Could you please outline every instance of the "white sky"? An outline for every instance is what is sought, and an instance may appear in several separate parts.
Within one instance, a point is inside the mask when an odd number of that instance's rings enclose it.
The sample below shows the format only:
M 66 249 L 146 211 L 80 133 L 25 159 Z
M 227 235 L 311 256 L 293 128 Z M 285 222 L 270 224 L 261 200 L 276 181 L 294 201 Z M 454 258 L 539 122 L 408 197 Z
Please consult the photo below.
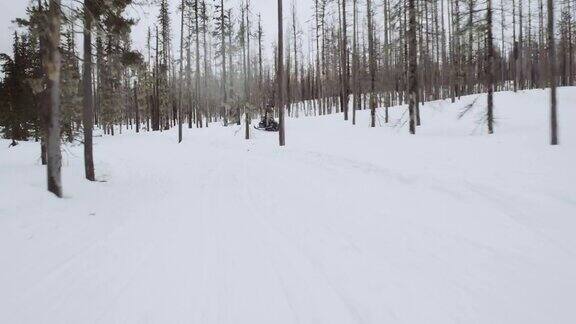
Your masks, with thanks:
M 25 13 L 29 0 L 0 0 L 0 53 L 6 53 L 11 55 L 12 49 L 12 45 L 13 33 L 15 30 L 11 21 L 18 17 L 24 17 Z
M 26 8 L 31 0 L 0 0 L 0 52 L 11 54 L 12 35 L 14 31 L 14 26 L 11 21 L 17 17 L 24 17 Z M 277 0 L 251 0 L 252 13 L 254 23 L 258 13 L 262 14 L 265 37 L 265 44 L 267 48 L 276 39 L 277 29 Z M 135 8 L 129 10 L 128 15 L 141 19 L 139 23 L 133 30 L 133 38 L 135 47 L 142 49 L 145 43 L 147 26 L 151 26 L 155 23 L 158 12 L 157 7 Z M 284 8 L 285 24 L 288 25 L 292 1 L 295 1 L 299 22 L 303 29 L 307 30 L 307 21 L 311 18 L 313 11 L 312 6 L 314 0 L 284 0 Z M 179 25 L 180 21 L 179 14 L 177 7 L 181 0 L 169 0 L 172 18 L 173 44 L 175 45 L 179 44 L 179 38 L 180 30 Z M 234 12 L 237 14 L 240 0 L 225 0 L 226 6 L 235 8 Z M 207 0 L 207 4 L 212 4 L 215 0 Z M 64 4 L 71 0 L 63 0 Z
M 0 52 L 11 54 L 12 49 L 11 45 L 14 29 L 12 22 L 16 17 L 24 17 L 26 8 L 31 0 L 0 0 Z M 262 14 L 265 35 L 264 44 L 270 56 L 270 45 L 276 40 L 277 30 L 277 0 L 251 0 L 252 13 L 254 23 L 258 13 Z M 293 1 L 296 5 L 297 15 L 299 24 L 304 32 L 303 50 L 306 52 L 310 35 L 309 28 L 309 22 L 313 13 L 313 0 L 284 0 L 285 31 L 287 35 L 291 31 L 287 28 L 291 23 L 291 9 Z M 143 51 L 146 38 L 146 31 L 148 26 L 153 26 L 157 19 L 158 9 L 156 5 L 155 7 L 136 8 L 130 8 L 128 15 L 140 19 L 139 24 L 134 28 L 133 35 L 134 46 Z M 179 42 L 179 13 L 176 9 L 181 0 L 169 0 L 172 18 L 173 46 L 177 49 Z M 511 11 L 510 7 L 511 1 L 505 0 L 507 16 L 507 33 L 511 34 L 510 17 Z M 235 8 L 234 12 L 238 15 L 238 8 L 241 0 L 225 0 L 226 6 Z M 498 43 L 500 38 L 499 26 L 500 20 L 499 3 L 496 12 L 496 36 Z M 374 1 L 374 8 L 379 16 L 382 12 L 381 1 Z M 78 3 L 82 0 L 62 0 L 63 3 Z M 360 1 L 359 6 L 360 11 L 363 11 L 364 1 Z M 220 0 L 206 0 L 209 5 Z M 361 12 L 359 18 L 364 19 Z M 533 15 L 538 11 L 534 8 Z M 536 1 L 531 1 L 534 6 Z
M 251 23 L 255 31 L 258 13 L 262 14 L 262 20 L 264 32 L 264 44 L 267 49 L 271 48 L 270 44 L 276 40 L 277 30 L 277 0 L 250 0 L 252 16 Z M 156 22 L 158 14 L 158 7 L 151 8 L 137 8 L 130 13 L 135 17 L 142 19 L 133 31 L 133 38 L 136 46 L 142 50 L 146 39 L 147 27 L 152 25 Z M 292 1 L 295 1 L 299 22 L 302 28 L 306 28 L 307 21 L 312 17 L 314 0 L 283 0 L 284 4 L 283 6 L 285 21 L 285 26 L 289 26 L 289 17 L 291 17 Z M 182 0 L 169 0 L 172 26 L 173 44 L 175 50 L 179 46 L 180 36 L 180 13 L 177 9 Z M 239 8 L 241 0 L 225 0 L 225 6 L 234 8 L 234 18 L 237 18 L 240 13 Z M 211 5 L 216 0 L 206 0 L 207 4 Z

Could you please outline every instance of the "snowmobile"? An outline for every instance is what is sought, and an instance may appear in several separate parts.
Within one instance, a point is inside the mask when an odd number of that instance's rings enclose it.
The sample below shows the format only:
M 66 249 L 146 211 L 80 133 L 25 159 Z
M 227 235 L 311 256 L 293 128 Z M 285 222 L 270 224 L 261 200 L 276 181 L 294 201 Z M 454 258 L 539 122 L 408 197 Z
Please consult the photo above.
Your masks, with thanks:
M 273 118 L 268 116 L 268 114 L 265 114 L 262 118 L 258 126 L 253 126 L 256 128 L 255 129 L 264 131 L 275 132 L 279 131 L 279 125 Z

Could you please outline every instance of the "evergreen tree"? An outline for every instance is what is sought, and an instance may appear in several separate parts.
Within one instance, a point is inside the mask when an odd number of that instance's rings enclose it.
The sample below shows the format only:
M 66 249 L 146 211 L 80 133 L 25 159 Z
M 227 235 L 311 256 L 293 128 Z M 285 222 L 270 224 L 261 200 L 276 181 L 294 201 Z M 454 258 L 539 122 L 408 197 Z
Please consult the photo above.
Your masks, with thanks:
M 1 83 L 0 97 L 0 130 L 4 138 L 12 139 L 12 144 L 16 144 L 16 141 L 27 140 L 33 135 L 37 125 L 37 114 L 35 110 L 35 103 L 32 89 L 30 85 L 29 78 L 34 70 L 31 59 L 33 50 L 30 46 L 29 38 L 14 33 L 13 44 L 13 53 L 12 57 L 6 54 L 0 54 L 0 59 L 2 62 L 2 70 L 4 74 L 4 79 Z

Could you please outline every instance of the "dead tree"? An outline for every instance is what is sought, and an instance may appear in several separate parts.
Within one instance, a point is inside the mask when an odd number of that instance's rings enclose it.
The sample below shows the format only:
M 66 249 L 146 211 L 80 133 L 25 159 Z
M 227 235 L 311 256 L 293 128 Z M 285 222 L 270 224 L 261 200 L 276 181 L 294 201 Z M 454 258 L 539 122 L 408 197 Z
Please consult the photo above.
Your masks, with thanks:
M 549 79 L 551 95 L 550 110 L 550 123 L 551 141 L 551 145 L 559 145 L 558 135 L 557 114 L 556 67 L 556 57 L 554 25 L 554 0 L 548 0 L 548 29 L 549 73 Z
M 283 94 L 284 90 L 283 61 L 283 54 L 284 50 L 283 43 L 283 9 L 282 11 L 283 0 L 278 0 L 278 43 L 277 66 L 277 73 L 276 77 L 277 85 L 277 102 L 279 121 L 279 146 L 285 146 L 285 132 L 284 109 Z
M 355 125 L 356 123 L 356 111 L 359 107 L 360 100 L 359 81 L 359 65 L 358 42 L 358 15 L 357 0 L 353 0 L 353 48 L 352 61 L 353 59 L 352 68 L 352 77 L 353 87 L 352 85 L 353 97 L 352 124 Z
M 493 47 L 493 17 L 492 0 L 487 0 L 486 26 L 487 30 L 487 35 L 486 39 L 487 43 L 486 56 L 486 86 L 488 94 L 487 105 L 487 115 L 488 133 L 492 135 L 494 131 L 493 126 L 494 118 L 493 114 L 494 100 L 493 98 L 494 94 L 494 82 L 493 59 L 494 48 Z
M 180 56 L 180 72 L 179 70 L 180 81 L 179 92 L 177 117 L 178 119 L 178 143 L 181 143 L 183 139 L 182 113 L 183 97 L 183 75 L 184 69 L 183 71 L 184 59 L 184 26 L 185 4 L 185 0 L 182 0 L 181 5 L 181 23 Z
M 375 127 L 376 113 L 376 95 L 375 91 L 376 71 L 376 62 L 374 40 L 374 29 L 372 5 L 372 0 L 366 0 L 367 6 L 367 17 L 368 39 L 369 70 L 370 78 L 370 99 L 371 123 L 371 127 Z
M 417 33 L 416 29 L 417 29 L 415 0 L 408 0 L 408 14 L 409 18 L 408 25 L 408 59 L 409 61 L 408 66 L 409 110 L 410 120 L 409 122 L 410 134 L 416 134 L 417 111 L 419 103 L 418 94 L 418 70 L 417 39 L 416 37 Z
M 341 87 L 340 100 L 341 110 L 343 111 L 345 120 L 348 120 L 348 114 L 349 92 L 349 73 L 348 58 L 347 25 L 346 0 L 342 0 L 342 9 L 341 32 Z

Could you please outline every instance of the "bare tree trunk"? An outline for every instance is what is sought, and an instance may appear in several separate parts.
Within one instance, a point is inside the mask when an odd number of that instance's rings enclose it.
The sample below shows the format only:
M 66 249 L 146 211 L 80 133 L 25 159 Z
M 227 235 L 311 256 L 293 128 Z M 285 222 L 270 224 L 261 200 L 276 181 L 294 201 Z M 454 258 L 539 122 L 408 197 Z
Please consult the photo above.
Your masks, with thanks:
M 376 67 L 376 62 L 374 44 L 374 32 L 373 19 L 372 0 L 367 0 L 367 13 L 368 35 L 368 48 L 369 62 L 370 84 L 370 101 L 371 127 L 375 127 L 376 111 L 376 98 L 375 89 Z
M 85 176 L 88 181 L 95 181 L 95 174 L 93 158 L 93 114 L 92 71 L 92 22 L 93 18 L 91 10 L 92 8 L 92 0 L 85 0 L 84 5 L 84 40 L 83 44 L 84 50 L 83 73 L 83 122 L 84 144 L 84 154 Z
M 178 143 L 181 143 L 183 139 L 182 110 L 183 100 L 183 75 L 184 53 L 183 51 L 184 47 L 184 22 L 185 4 L 185 0 L 182 0 L 181 5 L 181 21 L 180 58 L 180 72 L 179 70 L 180 80 L 178 106 L 177 116 L 178 120 Z
M 474 31 L 474 15 L 475 7 L 474 9 L 475 1 L 473 0 L 468 0 L 468 15 L 467 30 L 468 34 L 467 55 L 467 59 L 466 80 L 466 86 L 467 94 L 474 93 L 474 84 L 475 80 L 474 71 L 474 62 L 473 51 L 474 39 L 473 35 Z
M 205 0 L 202 0 L 201 2 L 202 24 L 203 50 L 204 76 L 203 83 L 204 97 L 204 101 L 206 113 L 206 121 L 205 126 L 208 127 L 211 119 L 211 110 L 209 105 L 208 86 L 209 71 L 208 54 L 208 50 L 207 31 L 208 27 L 207 26 L 206 5 Z
M 408 71 L 409 93 L 409 107 L 410 121 L 409 125 L 411 134 L 415 134 L 416 130 L 417 110 L 417 106 L 419 103 L 418 97 L 417 62 L 417 40 L 416 38 L 417 32 L 415 0 L 408 0 L 408 12 L 409 18 L 408 29 L 409 64 Z
M 442 64 L 439 68 L 443 69 L 448 66 L 447 49 L 446 31 L 445 18 L 445 0 L 441 0 L 441 8 L 440 12 L 441 18 L 441 40 Z M 443 93 L 441 99 L 447 98 L 445 93 L 444 95 L 444 88 L 446 84 L 446 79 L 444 74 L 440 72 L 441 88 Z M 450 73 L 447 74 L 450 75 Z M 449 84 L 448 87 L 449 89 Z
M 39 113 L 40 127 L 41 137 L 40 135 L 41 153 L 41 161 L 42 165 L 47 165 L 47 148 L 46 143 L 47 137 L 48 111 L 47 100 L 48 100 L 46 91 L 43 91 L 40 95 L 40 109 Z
M 226 34 L 225 29 L 226 23 L 224 5 L 224 0 L 221 0 L 220 5 L 221 6 L 220 10 L 221 35 L 221 45 L 222 67 L 222 86 L 223 104 L 222 102 L 224 113 L 224 124 L 227 126 L 228 121 L 227 120 L 226 104 L 228 99 L 227 96 L 227 89 L 226 82 L 227 84 L 226 57 Z
M 246 59 L 245 80 L 245 102 L 244 106 L 245 122 L 245 139 L 248 140 L 250 139 L 250 128 L 251 114 L 249 110 L 249 106 L 245 103 L 251 103 L 252 98 L 250 85 L 252 77 L 250 55 L 251 57 L 250 46 L 251 31 L 250 20 L 250 2 L 251 1 L 247 0 L 246 5 L 246 32 L 245 30 L 246 37 L 246 41 L 247 55 Z
M 136 81 L 134 84 L 134 99 L 135 115 L 136 133 L 139 133 L 140 131 L 140 112 L 138 98 L 138 84 Z
M 60 0 L 50 0 L 49 9 L 47 35 L 47 47 L 45 60 L 43 60 L 44 70 L 48 80 L 47 85 L 48 100 L 47 104 L 48 112 L 47 139 L 46 143 L 47 151 L 47 178 L 48 190 L 60 198 L 63 196 L 61 178 L 61 159 L 62 161 L 60 146 L 60 81 L 61 57 L 59 49 L 60 41 L 60 17 L 61 7 Z
M 41 161 L 42 165 L 47 165 L 47 150 L 46 146 L 47 128 L 48 121 L 47 110 L 47 96 L 46 91 L 42 91 L 39 95 L 39 107 L 38 105 L 39 118 L 40 128 L 39 126 L 40 135 L 41 157 Z M 39 42 L 40 62 L 42 66 L 46 55 L 46 43 L 47 35 L 44 33 L 40 33 L 39 38 Z M 42 4 L 43 0 L 38 0 L 38 10 L 40 15 L 45 15 Z M 42 29 L 46 27 L 43 19 L 39 27 Z M 45 74 L 43 73 L 42 78 L 45 79 Z
M 349 78 L 348 55 L 347 26 L 346 0 L 342 0 L 341 42 L 341 82 L 341 105 L 344 115 L 344 119 L 348 121 L 348 117 L 349 91 Z
M 297 30 L 296 13 L 295 4 L 293 1 L 292 6 L 292 24 L 294 44 L 293 43 L 294 57 L 294 67 L 295 65 L 294 74 L 295 85 L 294 88 L 294 95 L 293 100 L 295 104 L 294 106 L 296 117 L 298 117 L 298 113 L 299 107 L 298 105 L 300 97 L 298 93 L 299 89 L 298 84 L 299 79 L 298 47 L 298 35 Z
M 262 41 L 263 35 L 263 31 L 261 21 L 261 17 L 262 16 L 258 15 L 258 33 L 257 31 L 258 39 L 258 72 L 259 74 L 258 78 L 259 92 L 260 96 L 259 100 L 262 109 L 265 109 L 267 104 L 264 100 L 263 90 L 263 55 L 262 51 L 263 49 Z
M 518 0 L 519 20 L 519 30 L 518 38 L 519 36 L 518 45 L 518 62 L 517 60 L 518 66 L 518 82 L 520 90 L 525 90 L 524 62 L 524 32 L 523 25 L 524 19 L 523 8 L 524 8 L 523 4 L 523 0 Z
M 321 64 L 320 60 L 321 56 L 320 39 L 320 30 L 321 25 L 320 20 L 320 7 L 319 9 L 320 0 L 315 0 L 315 29 L 316 33 L 315 37 L 316 49 L 316 84 L 318 103 L 318 107 L 319 115 L 323 114 L 322 113 L 322 109 L 323 105 L 322 99 L 323 93 L 322 94 Z
M 359 99 L 359 77 L 358 46 L 358 42 L 357 38 L 358 30 L 358 15 L 357 0 L 353 0 L 353 52 L 352 57 L 353 63 L 352 71 L 353 87 L 353 100 L 352 123 L 354 125 L 356 125 L 356 111 L 358 107 Z
M 245 139 L 248 140 L 250 139 L 250 116 L 248 111 L 246 109 L 245 114 Z
M 500 0 L 501 22 L 501 53 L 504 54 L 506 49 L 505 44 L 506 40 L 505 39 L 505 25 L 506 27 L 505 16 L 506 18 L 504 7 L 504 0 Z M 506 82 L 507 80 L 505 74 L 506 67 L 504 63 L 505 61 L 504 55 L 502 55 L 500 67 L 501 71 L 501 88 L 506 89 Z
M 461 22 L 460 17 L 460 0 L 454 0 L 454 11 L 453 15 L 454 19 L 453 33 L 454 39 L 454 62 L 453 62 L 455 71 L 456 71 L 454 79 L 454 90 L 453 98 L 452 102 L 455 102 L 455 97 L 461 98 L 463 86 L 462 85 L 463 81 L 462 72 L 462 60 L 463 62 L 461 34 L 460 26 Z
M 277 102 L 279 118 L 279 146 L 285 146 L 285 131 L 284 110 L 283 93 L 284 89 L 283 62 L 283 54 L 284 50 L 283 43 L 283 12 L 282 10 L 283 0 L 278 0 L 278 40 L 277 77 L 277 87 L 278 91 L 277 96 Z
M 559 145 L 558 135 L 557 112 L 556 66 L 556 55 L 554 25 L 554 0 L 548 0 L 548 36 L 549 58 L 549 80 L 551 92 L 550 119 L 551 145 Z
M 487 83 L 486 85 L 488 93 L 487 106 L 487 113 L 488 133 L 492 135 L 494 131 L 493 127 L 493 123 L 494 119 L 493 115 L 494 97 L 493 99 L 494 91 L 494 82 L 493 59 L 493 55 L 494 51 L 493 44 L 493 19 L 492 0 L 487 0 L 487 39 L 486 62 L 486 71 Z
M 573 13 L 571 7 L 571 1 L 567 1 L 567 9 L 569 18 L 567 23 L 568 45 L 568 86 L 574 86 L 573 77 L 573 56 L 574 48 L 572 32 L 573 25 L 573 21 L 572 17 Z
M 519 55 L 518 50 L 518 45 L 516 33 L 516 0 L 512 0 L 512 16 L 513 38 L 513 65 L 511 66 L 513 71 L 513 88 L 515 93 L 516 91 L 517 93 L 519 80 L 518 79 L 518 68 L 517 70 L 518 63 L 518 59 Z
M 153 110 L 152 115 L 152 130 L 157 131 L 161 130 L 160 111 L 160 82 L 159 49 L 159 34 L 158 27 L 156 27 L 156 36 L 155 57 L 154 78 L 155 78 L 153 95 L 152 110 Z
M 246 45 L 247 51 L 247 66 L 245 86 L 246 92 L 246 98 L 245 98 L 247 102 L 251 102 L 252 100 L 251 88 L 250 88 L 252 81 L 252 73 L 251 66 L 252 68 L 251 59 L 251 50 L 250 43 L 251 35 L 250 8 L 250 0 L 246 0 L 246 39 L 247 47 Z

